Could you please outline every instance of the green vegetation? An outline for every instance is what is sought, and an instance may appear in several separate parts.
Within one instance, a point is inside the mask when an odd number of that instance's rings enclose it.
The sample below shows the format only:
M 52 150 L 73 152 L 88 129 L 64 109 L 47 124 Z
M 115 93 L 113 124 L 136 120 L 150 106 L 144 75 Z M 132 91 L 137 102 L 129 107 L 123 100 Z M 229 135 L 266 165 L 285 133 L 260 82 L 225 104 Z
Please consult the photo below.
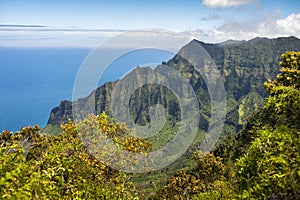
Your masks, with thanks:
M 12 133 L 4 130 L 0 136 L 1 145 L 0 152 L 0 172 L 1 176 L 0 183 L 0 198 L 11 199 L 138 199 L 134 186 L 130 181 L 130 176 L 111 168 L 107 166 L 87 152 L 83 144 L 77 135 L 77 127 L 70 121 L 66 124 L 62 124 L 63 133 L 59 135 L 47 137 L 38 131 L 41 129 L 37 126 L 21 128 L 20 132 Z M 121 136 L 126 130 L 125 126 L 113 123 L 109 117 L 104 113 L 97 117 L 90 116 L 86 121 L 97 120 L 100 128 L 106 136 L 113 137 L 123 138 Z M 147 149 L 150 144 L 142 139 L 138 140 L 123 137 L 124 139 L 121 143 L 127 150 L 136 152 L 140 149 Z
M 281 126 L 273 130 L 266 129 L 257 131 L 256 139 L 253 142 L 245 155 L 240 158 L 236 163 L 236 176 L 241 194 L 243 198 L 251 197 L 257 199 L 264 199 L 271 196 L 279 198 L 280 197 L 286 199 L 295 199 L 299 198 L 300 186 L 300 155 L 299 151 L 300 143 L 299 136 L 300 132 L 285 126 Z
M 279 63 L 281 67 L 281 71 L 276 80 L 266 82 L 265 87 L 269 95 L 261 109 L 249 117 L 248 121 L 241 132 L 236 135 L 227 138 L 215 149 L 214 154 L 222 157 L 227 168 L 227 176 L 230 180 L 232 175 L 235 177 L 240 197 L 245 198 L 264 199 L 268 198 L 281 199 L 298 199 L 300 192 L 300 174 L 299 170 L 300 166 L 300 156 L 299 151 L 300 145 L 300 92 L 299 88 L 300 72 L 300 52 L 287 52 L 281 56 L 282 62 Z
M 269 81 L 265 83 L 266 90 L 270 95 L 266 100 L 263 109 L 259 114 L 260 118 L 256 123 L 256 128 L 251 129 L 254 139 L 246 153 L 237 160 L 236 165 L 237 170 L 236 173 L 239 187 L 242 192 L 242 197 L 266 198 L 268 197 L 288 199 L 298 199 L 300 196 L 300 139 L 300 64 L 300 52 L 288 52 L 281 56 L 282 62 L 279 63 L 281 67 L 281 72 L 274 81 Z
M 85 119 L 75 124 L 70 120 L 66 123 L 61 124 L 62 134 L 47 136 L 41 133 L 37 125 L 29 127 L 21 127 L 19 132 L 3 131 L 0 135 L 0 198 L 5 199 L 148 199 L 300 199 L 300 56 L 300 52 L 286 52 L 281 57 L 281 71 L 275 80 L 265 82 L 265 88 L 269 96 L 265 100 L 261 108 L 246 119 L 250 110 L 245 109 L 250 104 L 260 107 L 255 103 L 262 97 L 253 92 L 241 98 L 236 111 L 240 114 L 238 120 L 247 121 L 240 132 L 234 135 L 229 135 L 220 142 L 212 152 L 208 153 L 195 151 L 187 164 L 179 171 L 174 170 L 176 165 L 183 164 L 187 155 L 181 158 L 166 169 L 154 173 L 142 174 L 124 173 L 109 166 L 96 155 L 114 154 L 114 152 L 91 152 L 90 149 L 96 149 L 99 139 L 91 130 L 95 130 L 110 139 L 122 149 L 131 152 L 146 154 L 154 148 L 159 148 L 158 144 L 152 145 L 157 140 L 154 136 L 151 141 L 131 136 L 131 132 L 125 124 L 118 124 L 104 112 L 98 116 L 90 115 Z M 162 137 L 167 141 L 173 127 L 170 122 L 162 130 L 169 134 L 162 133 Z M 91 148 L 87 150 L 80 138 L 85 138 Z M 230 96 L 233 106 L 235 100 Z M 148 121 L 139 121 L 143 124 Z M 263 54 L 264 59 L 269 59 Z M 159 144 L 163 145 L 165 141 Z

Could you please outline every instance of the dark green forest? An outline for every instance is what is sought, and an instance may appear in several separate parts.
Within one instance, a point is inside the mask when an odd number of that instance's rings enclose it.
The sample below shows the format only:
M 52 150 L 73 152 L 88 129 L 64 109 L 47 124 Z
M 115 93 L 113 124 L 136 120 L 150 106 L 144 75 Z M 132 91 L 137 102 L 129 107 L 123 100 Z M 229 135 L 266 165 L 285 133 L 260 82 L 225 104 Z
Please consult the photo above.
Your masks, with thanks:
M 38 125 L 25 127 L 21 127 L 19 132 L 3 131 L 0 135 L 0 199 L 7 199 L 292 199 L 300 199 L 300 52 L 289 51 L 281 55 L 279 65 L 281 69 L 274 80 L 258 80 L 265 81 L 264 88 L 249 89 L 247 98 L 239 102 L 239 106 L 253 98 L 266 97 L 253 113 L 249 111 L 237 117 L 236 113 L 240 112 L 235 103 L 241 92 L 235 92 L 229 93 L 229 99 L 232 103 L 232 111 L 231 116 L 226 122 L 225 133 L 215 148 L 210 152 L 201 152 L 196 149 L 198 140 L 185 156 L 188 160 L 181 158 L 167 169 L 149 173 L 141 174 L 127 173 L 111 168 L 88 151 L 80 139 L 82 134 L 90 136 L 88 132 L 82 132 L 78 127 L 88 124 L 96 127 L 106 138 L 110 138 L 121 148 L 130 152 L 146 154 L 154 148 L 156 144 L 149 140 L 140 138 L 128 137 L 126 133 L 131 131 L 126 124 L 118 124 L 107 113 L 102 112 L 97 115 L 89 115 L 86 119 L 75 123 L 70 119 L 60 124 L 61 133 L 57 134 L 46 135 Z M 230 82 L 225 82 L 227 89 L 248 84 L 234 79 Z M 171 134 L 174 122 L 170 120 L 168 125 L 164 127 L 165 135 Z M 204 108 L 201 112 L 202 116 L 209 116 L 209 107 L 205 102 L 201 102 Z M 178 171 L 173 170 L 172 166 L 181 162 L 187 163 Z M 167 64 L 177 66 L 184 65 L 183 61 L 178 60 L 178 65 L 175 58 Z M 202 85 L 195 74 L 191 79 L 194 85 Z M 268 59 L 264 57 L 266 68 L 273 68 L 268 63 Z M 243 60 L 239 66 L 248 66 L 247 60 Z M 206 121 L 202 122 L 198 129 L 206 127 Z M 199 89 L 196 93 L 205 94 L 206 90 Z M 173 98 L 168 98 L 165 103 L 169 105 Z M 247 85 L 255 84 L 255 79 L 244 79 L 254 82 Z M 255 73 L 263 73 L 254 67 Z M 136 120 L 144 124 L 142 117 Z M 187 74 L 194 70 L 190 67 Z M 280 55 L 273 55 L 277 59 Z

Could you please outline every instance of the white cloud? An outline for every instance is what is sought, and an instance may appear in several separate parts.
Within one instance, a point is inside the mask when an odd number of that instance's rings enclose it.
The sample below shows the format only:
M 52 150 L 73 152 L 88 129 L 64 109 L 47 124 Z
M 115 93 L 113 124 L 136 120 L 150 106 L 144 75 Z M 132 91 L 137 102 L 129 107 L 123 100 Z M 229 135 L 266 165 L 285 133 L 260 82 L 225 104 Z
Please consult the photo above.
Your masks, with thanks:
M 275 12 L 262 15 L 258 15 L 255 17 L 247 20 L 241 21 L 232 21 L 224 24 L 214 29 L 213 29 L 186 31 L 183 34 L 193 36 L 197 39 L 206 42 L 220 42 L 225 41 L 230 39 L 235 40 L 248 40 L 257 37 L 265 37 L 272 38 L 294 36 L 300 38 L 300 13 L 296 14 L 292 14 L 285 18 L 280 18 L 280 11 Z
M 217 7 L 223 8 L 235 6 L 238 6 L 246 4 L 257 4 L 258 2 L 258 0 L 203 0 L 202 3 L 204 5 L 208 7 L 218 8 Z
M 277 20 L 276 23 L 278 30 L 280 30 L 288 34 L 295 35 L 300 35 L 300 13 L 296 14 L 295 15 L 294 13 L 285 18 Z

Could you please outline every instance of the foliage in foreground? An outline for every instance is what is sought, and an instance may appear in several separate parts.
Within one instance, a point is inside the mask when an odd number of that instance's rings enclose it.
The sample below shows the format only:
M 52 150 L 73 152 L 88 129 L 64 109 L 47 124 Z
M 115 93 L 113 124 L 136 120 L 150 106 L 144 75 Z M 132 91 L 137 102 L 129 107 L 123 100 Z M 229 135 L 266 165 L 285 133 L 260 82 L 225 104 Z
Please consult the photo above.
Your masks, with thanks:
M 224 177 L 225 167 L 220 158 L 216 157 L 212 154 L 206 154 L 196 151 L 192 158 L 195 162 L 195 166 L 190 169 L 184 169 L 180 171 L 174 176 L 171 177 L 166 185 L 161 188 L 156 198 L 159 199 L 198 199 L 212 199 L 229 198 L 233 199 L 234 194 L 228 183 Z
M 239 186 L 242 191 L 242 198 L 250 197 L 258 199 L 264 199 L 270 196 L 287 199 L 296 199 L 300 197 L 300 158 L 300 151 L 299 153 L 300 142 L 299 137 L 300 131 L 289 128 L 286 126 L 281 126 L 272 131 L 267 129 L 265 130 L 259 130 L 257 133 L 257 137 L 251 145 L 246 155 L 245 155 L 238 160 L 236 164 L 237 169 L 236 174 Z
M 41 129 L 37 126 L 21 128 L 20 132 L 12 133 L 5 130 L 0 136 L 0 177 L 0 198 L 13 199 L 138 199 L 137 195 L 128 175 L 113 169 L 107 166 L 87 152 L 82 142 L 77 136 L 77 127 L 70 120 L 69 123 L 61 125 L 65 133 L 57 136 L 46 137 L 38 131 Z M 121 137 L 125 130 L 123 126 L 115 123 L 104 113 L 100 116 L 92 118 L 97 120 L 101 130 L 105 130 L 105 134 L 111 137 L 117 135 Z M 142 140 L 138 143 L 128 138 L 124 140 L 124 146 L 131 150 L 142 149 L 147 148 L 148 144 Z

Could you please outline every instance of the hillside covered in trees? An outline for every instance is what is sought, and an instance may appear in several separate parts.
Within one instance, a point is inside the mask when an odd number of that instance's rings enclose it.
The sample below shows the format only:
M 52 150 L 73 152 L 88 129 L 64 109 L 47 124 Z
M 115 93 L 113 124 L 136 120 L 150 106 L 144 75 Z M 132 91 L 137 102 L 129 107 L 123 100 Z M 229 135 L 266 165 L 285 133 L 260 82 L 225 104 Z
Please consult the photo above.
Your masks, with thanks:
M 103 134 L 105 138 L 111 138 L 121 149 L 139 154 L 148 154 L 154 147 L 152 142 L 146 139 L 125 136 L 131 131 L 125 124 L 117 123 L 103 111 L 97 115 L 91 115 L 76 124 L 70 119 L 61 123 L 61 133 L 50 136 L 43 134 L 38 126 L 22 127 L 16 132 L 3 131 L 0 136 L 0 198 L 7 199 L 156 199 L 300 199 L 300 66 L 300 52 L 293 51 L 282 54 L 278 68 L 272 63 L 281 55 L 274 52 L 264 54 L 256 49 L 242 46 L 261 40 L 263 46 L 267 46 L 269 40 L 261 39 L 256 39 L 248 42 L 230 43 L 230 48 L 226 42 L 212 51 L 207 43 L 206 48 L 213 57 L 223 55 L 219 60 L 224 65 L 222 69 L 227 77 L 225 85 L 229 91 L 228 96 L 232 112 L 228 112 L 227 125 L 227 130 L 232 130 L 232 134 L 225 134 L 223 138 L 211 153 L 196 151 L 191 153 L 189 164 L 179 171 L 169 173 L 165 182 L 149 183 L 156 185 L 150 190 L 142 190 L 143 185 L 151 173 L 139 174 L 139 178 L 133 173 L 119 171 L 105 164 L 103 160 L 97 158 L 87 150 L 85 145 L 80 138 L 83 134 L 88 136 L 91 146 L 96 138 L 80 129 L 80 125 L 89 125 Z M 191 76 L 191 82 L 198 86 L 202 84 L 192 66 L 184 67 L 184 61 L 175 58 L 167 63 L 182 72 L 187 69 L 186 76 Z M 243 103 L 246 109 L 246 102 L 256 98 L 244 97 L 251 94 L 260 98 L 268 96 L 253 114 L 246 118 L 247 113 L 238 109 Z M 249 59 L 241 59 L 234 69 L 230 68 L 230 61 L 231 51 L 242 52 L 249 49 Z M 253 66 L 248 73 L 238 68 L 249 66 L 252 59 L 257 59 L 257 68 L 263 63 L 265 71 L 260 71 Z M 264 75 L 262 79 L 254 80 L 246 76 L 253 73 Z M 153 174 L 158 177 L 165 178 L 164 169 Z M 200 87 L 196 90 L 200 95 L 208 91 Z M 265 92 L 262 87 L 256 86 L 257 81 L 264 82 Z M 277 39 L 270 43 L 278 45 L 284 39 Z M 279 73 L 274 79 L 268 80 L 268 76 L 272 77 L 275 72 Z M 243 128 L 238 127 L 240 120 L 245 122 Z M 238 134 L 234 134 L 235 129 L 242 129 Z M 283 45 L 282 49 L 276 48 L 276 52 L 288 47 Z M 215 52 L 218 48 L 224 54 Z M 198 127 L 205 128 L 205 122 Z M 294 38 L 287 38 L 291 40 L 299 41 Z M 201 102 L 204 108 L 206 102 Z M 252 88 L 245 89 L 253 84 Z M 142 116 L 139 122 L 143 123 Z M 110 154 L 114 152 L 103 152 Z

